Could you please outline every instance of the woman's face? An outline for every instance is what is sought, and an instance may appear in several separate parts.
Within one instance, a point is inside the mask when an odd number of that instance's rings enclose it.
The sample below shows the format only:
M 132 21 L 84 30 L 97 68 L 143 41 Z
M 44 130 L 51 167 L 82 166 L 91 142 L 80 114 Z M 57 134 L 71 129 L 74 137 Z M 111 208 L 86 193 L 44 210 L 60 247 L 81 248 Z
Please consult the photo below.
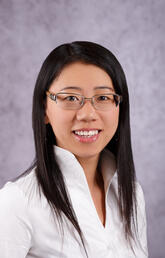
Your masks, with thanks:
M 50 123 L 56 138 L 56 145 L 69 151 L 79 158 L 87 158 L 100 155 L 99 154 L 109 142 L 112 138 L 118 126 L 119 112 L 119 105 L 109 110 L 104 111 L 100 110 L 96 110 L 88 99 L 85 103 L 79 110 L 67 110 L 63 109 L 56 104 L 56 102 L 47 97 L 45 123 Z M 61 92 L 69 93 L 69 92 L 81 94 L 89 98 L 97 94 L 114 93 L 114 88 L 112 82 L 108 74 L 103 70 L 95 65 L 76 62 L 65 67 L 59 75 L 50 86 L 49 91 L 55 94 Z M 76 135 L 74 131 L 90 131 L 102 130 L 98 134 L 90 137 L 80 136 Z M 95 89 L 95 87 L 101 87 L 104 86 L 104 88 Z M 73 89 L 66 88 L 66 87 L 76 87 Z

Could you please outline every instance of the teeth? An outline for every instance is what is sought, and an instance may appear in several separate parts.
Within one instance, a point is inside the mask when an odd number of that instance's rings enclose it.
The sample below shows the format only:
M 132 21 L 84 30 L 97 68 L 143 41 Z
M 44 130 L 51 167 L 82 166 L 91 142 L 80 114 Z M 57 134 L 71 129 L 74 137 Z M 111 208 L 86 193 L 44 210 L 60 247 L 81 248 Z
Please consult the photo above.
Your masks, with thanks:
M 90 136 L 98 134 L 98 130 L 93 130 L 89 131 L 75 131 L 75 134 L 80 135 L 86 136 Z

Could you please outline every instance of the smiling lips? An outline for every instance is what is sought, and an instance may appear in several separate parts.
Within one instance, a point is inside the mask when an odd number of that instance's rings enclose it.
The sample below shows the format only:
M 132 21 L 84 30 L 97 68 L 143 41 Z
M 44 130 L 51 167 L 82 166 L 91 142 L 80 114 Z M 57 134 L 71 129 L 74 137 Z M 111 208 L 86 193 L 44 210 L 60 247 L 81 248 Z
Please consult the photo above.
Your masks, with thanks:
M 81 130 L 77 130 L 73 131 L 74 135 L 77 141 L 78 140 L 80 142 L 84 142 L 88 143 L 90 142 L 94 142 L 98 139 L 99 135 L 99 134 L 101 130 L 97 129 L 79 129 Z

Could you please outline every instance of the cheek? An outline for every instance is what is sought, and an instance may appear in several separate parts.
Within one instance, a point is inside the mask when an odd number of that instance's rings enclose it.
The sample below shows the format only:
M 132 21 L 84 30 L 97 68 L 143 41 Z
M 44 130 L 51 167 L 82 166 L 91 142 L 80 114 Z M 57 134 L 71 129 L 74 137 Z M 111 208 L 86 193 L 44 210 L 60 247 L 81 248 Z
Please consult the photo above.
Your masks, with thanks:
M 70 128 L 72 123 L 71 122 L 73 118 L 73 115 L 71 113 L 67 112 L 62 112 L 61 109 L 49 109 L 47 112 L 47 114 L 49 122 L 51 125 L 55 135 L 66 135 L 66 131 L 70 131 L 72 129 Z
M 112 134 L 114 134 L 118 126 L 119 116 L 119 109 L 118 109 L 114 112 L 111 113 L 111 115 L 110 113 L 108 117 L 106 117 L 106 127 L 108 131 Z

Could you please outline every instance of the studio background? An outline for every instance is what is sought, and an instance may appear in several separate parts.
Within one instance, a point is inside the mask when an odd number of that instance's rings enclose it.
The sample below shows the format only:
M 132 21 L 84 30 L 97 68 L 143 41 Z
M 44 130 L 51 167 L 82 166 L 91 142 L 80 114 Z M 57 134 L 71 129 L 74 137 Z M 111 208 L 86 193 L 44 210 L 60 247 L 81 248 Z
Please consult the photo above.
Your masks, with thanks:
M 143 188 L 145 196 L 148 227 L 148 243 L 150 258 L 165 258 L 165 252 L 164 244 L 165 238 L 165 192 L 164 188 L 165 182 L 165 170 L 164 166 L 165 154 L 165 71 L 164 63 L 165 53 L 164 37 L 165 33 L 165 0 L 159 0 L 124 0 L 105 0 L 101 1 L 93 0 L 87 1 L 75 0 L 46 0 L 0 0 L 0 127 L 0 188 L 8 180 L 22 173 L 30 164 L 34 157 L 33 136 L 31 122 L 32 98 L 35 81 L 41 66 L 48 53 L 59 44 L 80 40 L 94 41 L 106 47 L 114 53 L 122 65 L 126 74 L 130 96 L 132 141 L 137 177 Z

